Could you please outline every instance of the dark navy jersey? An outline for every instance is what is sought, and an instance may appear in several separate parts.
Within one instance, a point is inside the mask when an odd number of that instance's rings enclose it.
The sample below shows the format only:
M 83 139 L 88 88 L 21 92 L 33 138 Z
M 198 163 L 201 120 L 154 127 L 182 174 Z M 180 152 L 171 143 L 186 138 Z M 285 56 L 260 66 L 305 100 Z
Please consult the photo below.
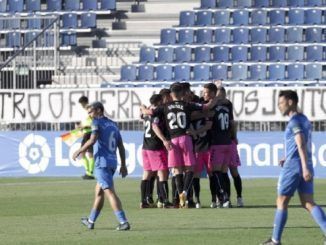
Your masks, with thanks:
M 152 125 L 152 117 L 150 116 L 146 116 L 143 118 L 144 122 L 144 130 L 143 145 L 143 149 L 150 150 L 159 150 L 163 148 L 164 148 L 163 142 L 159 139 L 153 130 Z
M 193 137 L 194 147 L 195 152 L 203 152 L 208 150 L 210 146 L 210 139 L 208 131 L 205 131 L 195 137 Z M 191 122 L 191 127 L 195 130 L 197 130 L 201 128 L 205 125 L 207 119 L 203 118 L 204 119 L 201 119 L 194 121 Z

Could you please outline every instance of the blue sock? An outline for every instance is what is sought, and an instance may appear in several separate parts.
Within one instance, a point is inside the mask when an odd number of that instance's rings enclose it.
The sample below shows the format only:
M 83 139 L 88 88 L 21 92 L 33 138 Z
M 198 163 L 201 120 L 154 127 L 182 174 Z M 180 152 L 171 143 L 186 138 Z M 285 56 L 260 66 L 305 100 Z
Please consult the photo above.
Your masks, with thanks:
M 311 214 L 316 223 L 319 225 L 325 235 L 326 235 L 326 217 L 324 212 L 322 208 L 317 205 L 312 208 Z
M 280 242 L 283 230 L 287 220 L 287 210 L 285 210 L 277 209 L 275 213 L 274 224 L 272 239 L 276 241 L 276 242 Z
M 119 223 L 123 223 L 127 222 L 127 219 L 123 210 L 119 210 L 114 212 L 116 217 L 119 222 Z
M 96 220 L 100 213 L 100 211 L 95 209 L 92 209 L 90 214 L 88 218 L 89 220 L 90 221 L 94 223 L 95 223 Z

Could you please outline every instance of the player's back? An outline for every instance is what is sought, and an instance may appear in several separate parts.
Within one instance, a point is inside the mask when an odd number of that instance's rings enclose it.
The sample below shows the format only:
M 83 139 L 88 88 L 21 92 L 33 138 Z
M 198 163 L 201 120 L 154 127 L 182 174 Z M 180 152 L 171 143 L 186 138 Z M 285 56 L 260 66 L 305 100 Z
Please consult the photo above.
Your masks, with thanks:
M 143 145 L 143 149 L 152 150 L 158 150 L 164 148 L 163 142 L 159 139 L 153 130 L 152 125 L 152 120 L 151 116 L 146 116 L 142 119 L 144 120 L 144 132 Z

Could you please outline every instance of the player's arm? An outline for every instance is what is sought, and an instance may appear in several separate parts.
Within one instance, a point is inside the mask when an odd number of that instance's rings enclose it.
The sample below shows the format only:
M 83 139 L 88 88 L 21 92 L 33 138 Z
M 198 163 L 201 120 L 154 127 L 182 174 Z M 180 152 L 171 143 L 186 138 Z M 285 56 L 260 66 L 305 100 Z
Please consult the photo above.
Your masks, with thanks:
M 152 123 L 152 128 L 154 132 L 157 136 L 163 143 L 165 147 L 167 150 L 171 150 L 172 146 L 171 141 L 167 140 L 160 128 L 156 123 Z
M 205 132 L 211 129 L 213 124 L 213 122 L 211 121 L 206 121 L 204 125 L 198 129 L 197 130 L 193 129 L 194 128 L 188 130 L 187 133 L 189 135 L 191 135 L 195 137 L 200 134 Z
M 191 121 L 195 121 L 206 117 L 210 118 L 214 116 L 215 112 L 214 111 L 210 111 L 204 110 L 206 111 L 193 111 L 191 114 Z
M 295 140 L 298 150 L 299 155 L 300 157 L 303 174 L 303 177 L 305 181 L 309 181 L 312 179 L 312 175 L 309 169 L 308 168 L 308 163 L 307 148 L 306 143 L 304 137 L 302 133 L 297 133 L 295 136 Z
M 154 111 L 153 109 L 149 108 L 148 109 L 145 105 L 141 105 L 140 107 L 140 111 L 142 116 L 153 115 Z
M 89 140 L 79 149 L 73 154 L 73 160 L 76 160 L 77 158 L 81 153 L 86 151 L 89 147 L 94 145 L 96 143 L 98 136 L 98 134 L 96 133 L 92 133 Z
M 128 174 L 128 172 L 126 164 L 126 159 L 125 148 L 122 140 L 120 136 L 120 140 L 118 142 L 117 147 L 119 151 L 120 161 L 121 159 L 121 165 L 119 173 L 121 174 L 122 178 L 126 177 Z

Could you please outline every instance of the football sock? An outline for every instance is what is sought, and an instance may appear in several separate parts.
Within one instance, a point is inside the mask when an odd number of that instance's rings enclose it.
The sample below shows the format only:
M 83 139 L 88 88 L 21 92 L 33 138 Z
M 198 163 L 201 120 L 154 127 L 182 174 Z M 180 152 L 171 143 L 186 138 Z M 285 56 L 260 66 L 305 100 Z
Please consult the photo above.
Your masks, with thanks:
M 178 194 L 181 194 L 183 192 L 184 188 L 183 174 L 178 174 L 174 177 L 176 177 L 175 181 L 176 183 L 176 188 L 178 192 Z
M 151 178 L 149 182 L 149 184 L 148 195 L 152 198 L 153 196 L 154 186 L 156 178 L 156 176 L 155 176 L 151 177 Z
M 194 174 L 192 171 L 187 171 L 185 174 L 185 178 L 183 190 L 184 191 L 187 193 L 191 191 L 192 187 L 192 183 Z
M 169 199 L 169 190 L 168 181 L 163 181 L 163 188 L 166 194 L 166 198 Z
M 215 175 L 217 183 L 217 195 L 221 194 L 222 196 L 223 194 L 224 199 L 227 199 L 223 201 L 225 201 L 229 198 L 226 196 L 224 183 L 222 173 L 221 171 L 214 171 L 213 174 Z
M 146 200 L 147 189 L 148 183 L 150 181 L 146 180 L 142 180 L 141 183 L 141 187 L 140 185 L 141 191 L 141 201 L 143 204 Z
M 164 202 L 165 201 L 167 200 L 167 194 L 165 186 L 165 182 L 168 182 L 166 181 L 161 181 L 158 183 L 160 190 L 160 201 Z
M 223 179 L 223 181 L 225 185 L 225 191 L 227 194 L 229 198 L 231 195 L 230 190 L 231 192 L 230 184 L 230 180 L 228 174 L 229 173 L 222 173 Z
M 319 225 L 325 235 L 326 235 L 326 218 L 325 214 L 323 210 L 320 206 L 316 205 L 312 208 L 311 213 L 311 214 L 316 223 Z
M 287 220 L 288 213 L 287 210 L 285 210 L 277 209 L 275 213 L 274 224 L 272 239 L 276 242 L 280 242 L 281 240 L 282 233 Z
M 193 181 L 193 185 L 196 201 L 196 202 L 200 202 L 200 178 L 194 178 Z
M 117 210 L 119 211 L 114 211 L 114 213 L 119 223 L 122 224 L 128 221 L 127 220 L 127 219 L 123 210 Z
M 88 163 L 90 175 L 93 175 L 94 171 L 94 169 L 95 161 L 93 157 L 89 157 L 88 159 Z
M 237 175 L 239 176 L 233 178 L 234 182 L 234 185 L 237 193 L 237 197 L 242 197 L 242 181 L 240 175 Z
M 161 190 L 159 186 L 159 178 L 160 177 L 156 176 L 156 187 L 157 197 L 159 198 L 161 196 L 160 192 Z
M 176 184 L 176 177 L 174 176 L 172 176 L 171 181 L 171 185 L 172 191 L 171 189 L 172 193 L 173 203 L 177 203 L 179 202 L 178 199 Z
M 88 218 L 88 221 L 92 223 L 96 223 L 95 222 L 101 211 L 100 210 L 92 209 Z
M 88 160 L 86 156 L 85 156 L 83 157 L 82 157 L 81 161 L 85 169 L 86 175 L 91 175 L 90 172 L 89 168 L 89 164 Z
M 212 199 L 212 202 L 216 202 L 216 194 L 217 196 L 216 187 L 217 186 L 216 177 L 213 175 L 209 177 L 209 182 Z

